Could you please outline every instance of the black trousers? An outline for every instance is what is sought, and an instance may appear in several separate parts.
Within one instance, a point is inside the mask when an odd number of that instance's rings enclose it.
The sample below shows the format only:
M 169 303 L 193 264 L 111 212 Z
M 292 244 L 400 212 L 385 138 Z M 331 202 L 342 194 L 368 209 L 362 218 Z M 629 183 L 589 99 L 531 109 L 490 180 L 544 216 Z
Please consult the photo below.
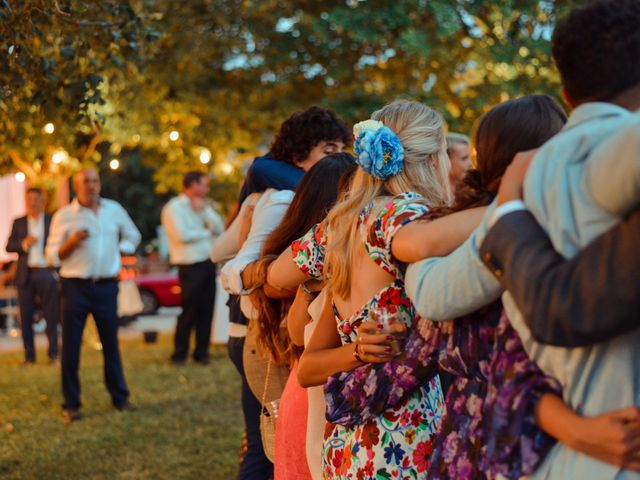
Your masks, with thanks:
M 59 317 L 57 283 L 53 269 L 30 269 L 27 283 L 18 287 L 18 303 L 20 312 L 22 335 L 25 352 L 25 361 L 35 361 L 36 355 L 34 340 L 33 323 L 38 297 L 47 325 L 46 331 L 49 343 L 48 354 L 49 358 L 54 359 L 58 357 L 58 329 Z
M 64 400 L 63 408 L 77 409 L 81 406 L 80 397 L 80 384 L 78 374 L 82 337 L 87 316 L 90 312 L 94 317 L 102 346 L 104 361 L 104 377 L 106 386 L 112 398 L 113 405 L 117 406 L 125 404 L 130 394 L 125 381 L 118 343 L 118 329 L 117 306 L 118 283 L 114 280 L 95 283 L 87 280 L 62 278 L 61 283 L 62 321 L 62 381 Z
M 185 361 L 188 355 L 191 331 L 195 329 L 196 344 L 193 355 L 194 359 L 199 360 L 208 359 L 216 289 L 216 266 L 209 260 L 192 264 L 179 266 L 179 279 L 181 287 L 181 303 L 182 311 L 177 321 L 174 339 L 174 352 L 171 358 L 175 361 Z

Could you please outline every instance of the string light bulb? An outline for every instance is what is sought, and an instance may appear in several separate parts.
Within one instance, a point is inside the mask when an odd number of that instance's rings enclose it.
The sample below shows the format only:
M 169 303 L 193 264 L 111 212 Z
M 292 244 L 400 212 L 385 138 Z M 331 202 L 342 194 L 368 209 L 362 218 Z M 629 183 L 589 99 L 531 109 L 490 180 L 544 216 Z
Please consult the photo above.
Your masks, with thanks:
M 114 158 L 109 162 L 109 166 L 112 170 L 116 170 L 118 169 L 120 165 L 120 161 L 118 159 Z
M 223 162 L 220 167 L 222 171 L 225 175 L 230 175 L 233 171 L 233 166 L 231 163 L 227 162 Z
M 169 136 L 170 140 L 175 142 L 176 141 L 179 139 L 180 135 L 178 131 L 174 130 L 170 132 Z
M 54 152 L 51 158 L 52 163 L 56 164 L 57 165 L 67 160 L 68 160 L 69 156 L 67 152 L 63 149 L 59 149 Z
M 211 153 L 209 149 L 203 148 L 200 153 L 199 155 L 199 159 L 202 164 L 207 164 L 210 162 L 211 158 Z
M 26 177 L 24 173 L 22 172 L 17 172 L 15 175 L 15 180 L 18 182 L 23 183 L 26 179 Z
M 55 129 L 55 127 L 53 123 L 49 122 L 43 128 L 44 132 L 48 134 L 50 134 L 54 133 Z

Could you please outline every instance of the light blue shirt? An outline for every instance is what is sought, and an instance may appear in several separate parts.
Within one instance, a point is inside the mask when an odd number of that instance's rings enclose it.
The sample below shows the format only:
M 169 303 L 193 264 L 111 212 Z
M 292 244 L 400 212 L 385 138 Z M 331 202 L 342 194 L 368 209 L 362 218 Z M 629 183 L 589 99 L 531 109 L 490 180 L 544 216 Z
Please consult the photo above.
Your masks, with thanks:
M 610 227 L 640 199 L 640 116 L 609 103 L 587 103 L 575 109 L 564 129 L 537 152 L 525 178 L 524 199 L 527 206 L 548 234 L 556 249 L 567 257 L 571 257 L 598 235 Z M 565 401 L 580 414 L 594 415 L 634 405 L 640 405 L 640 330 L 590 347 L 569 349 L 544 345 L 535 341 L 517 309 L 508 291 L 503 297 L 505 308 L 529 355 L 547 373 L 557 378 L 563 384 Z M 478 228 L 465 243 L 448 257 L 428 259 L 410 266 L 405 277 L 406 290 L 421 315 L 432 320 L 441 321 L 457 317 L 475 310 L 499 297 L 503 288 L 479 259 L 479 247 L 486 234 L 495 206 L 491 204 Z M 559 443 L 532 477 L 536 479 L 578 478 L 583 479 L 640 479 L 640 475 L 613 467 L 571 450 Z

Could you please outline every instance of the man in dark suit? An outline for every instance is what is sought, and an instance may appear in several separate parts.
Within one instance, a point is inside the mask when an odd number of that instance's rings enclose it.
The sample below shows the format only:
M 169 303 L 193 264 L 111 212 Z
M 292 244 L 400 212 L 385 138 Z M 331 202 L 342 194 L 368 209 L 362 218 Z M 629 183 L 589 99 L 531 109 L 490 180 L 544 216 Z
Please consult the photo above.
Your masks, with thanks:
M 44 212 L 44 202 L 42 190 L 35 188 L 28 188 L 26 195 L 26 207 L 27 215 L 16 219 L 13 224 L 12 231 L 5 250 L 19 254 L 15 281 L 18 291 L 18 301 L 22 326 L 22 333 L 25 352 L 25 365 L 35 364 L 36 356 L 34 341 L 33 324 L 34 314 L 39 304 L 42 308 L 47 324 L 47 333 L 49 341 L 49 348 L 48 352 L 50 364 L 56 364 L 58 355 L 58 324 L 59 318 L 56 274 L 53 268 L 48 267 L 44 251 L 52 217 Z
M 520 154 L 504 174 L 498 196 L 498 205 L 504 205 L 504 215 L 498 217 L 481 245 L 481 258 L 512 295 L 535 339 L 543 343 L 567 347 L 579 347 L 601 342 L 631 331 L 639 327 L 640 295 L 640 212 L 638 208 L 617 225 L 596 239 L 576 256 L 568 260 L 557 253 L 547 235 L 534 218 L 519 201 L 522 197 L 522 182 L 532 154 Z

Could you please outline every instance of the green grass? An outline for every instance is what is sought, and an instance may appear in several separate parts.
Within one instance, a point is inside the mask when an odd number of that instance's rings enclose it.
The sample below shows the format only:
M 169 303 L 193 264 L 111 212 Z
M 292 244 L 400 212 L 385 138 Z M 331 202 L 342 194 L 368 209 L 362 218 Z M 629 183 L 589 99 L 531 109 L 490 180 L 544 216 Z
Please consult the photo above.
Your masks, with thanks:
M 212 347 L 212 364 L 206 367 L 191 364 L 177 369 L 168 363 L 171 341 L 168 335 L 161 336 L 158 344 L 146 345 L 141 341 L 129 340 L 121 343 L 125 372 L 133 401 L 139 409 L 133 412 L 118 412 L 113 409 L 102 379 L 102 353 L 88 347 L 83 348 L 81 371 L 83 411 L 85 419 L 65 426 L 60 417 L 61 407 L 60 369 L 42 363 L 32 367 L 21 367 L 22 352 L 0 353 L 0 479 L 230 479 L 235 477 L 242 433 L 242 419 L 240 401 L 240 380 L 223 347 Z M 39 352 L 40 361 L 46 358 L 45 352 Z

